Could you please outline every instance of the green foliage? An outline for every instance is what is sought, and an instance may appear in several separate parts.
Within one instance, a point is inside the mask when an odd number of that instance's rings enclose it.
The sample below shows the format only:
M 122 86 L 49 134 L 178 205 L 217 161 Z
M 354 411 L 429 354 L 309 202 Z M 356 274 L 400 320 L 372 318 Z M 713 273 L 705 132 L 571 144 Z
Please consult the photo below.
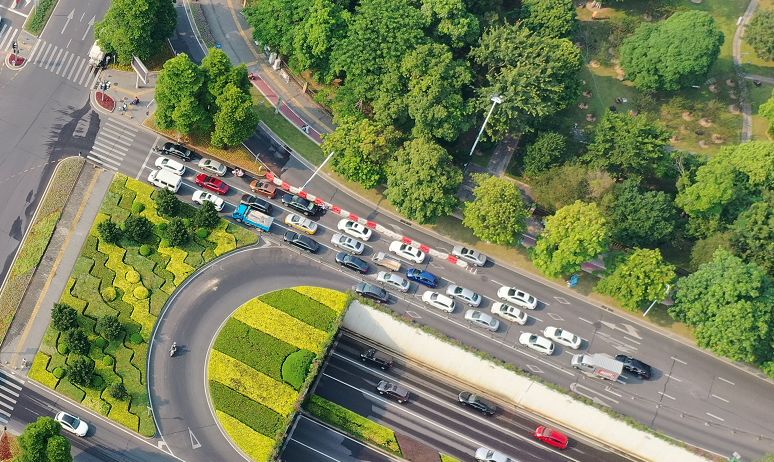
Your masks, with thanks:
M 430 33 L 436 41 L 447 45 L 456 50 L 473 44 L 479 38 L 482 27 L 475 15 L 468 11 L 468 2 L 461 0 L 422 0 L 421 5 L 421 12 L 425 18 Z
M 419 138 L 408 142 L 396 152 L 395 157 L 388 167 L 386 198 L 405 216 L 421 223 L 429 222 L 440 216 L 450 214 L 458 204 L 456 193 L 463 180 L 463 175 L 460 169 L 453 164 L 453 160 L 443 147 L 429 140 Z
M 152 254 L 153 252 L 153 247 L 147 244 L 144 244 L 140 246 L 138 251 L 140 255 L 144 256 L 148 256 Z
M 203 59 L 200 67 L 204 74 L 207 91 L 208 95 L 206 99 L 208 104 L 215 104 L 216 99 L 222 94 L 225 88 L 230 82 L 233 67 L 229 57 L 222 49 L 214 48 L 210 48 L 207 54 Z
M 607 194 L 602 202 L 602 207 L 610 225 L 612 239 L 630 247 L 649 247 L 658 245 L 673 238 L 677 216 L 673 201 L 666 193 L 659 191 L 643 191 L 635 180 L 628 180 L 615 186 L 614 190 Z
M 263 405 L 216 381 L 209 381 L 212 400 L 216 409 L 222 411 L 235 418 L 259 433 L 274 438 L 283 426 L 284 419 L 280 414 Z
M 206 106 L 208 91 L 204 81 L 204 73 L 184 52 L 166 61 L 158 77 L 156 88 L 157 109 L 155 115 L 157 125 L 163 129 L 175 129 L 184 134 L 195 132 L 208 133 L 211 126 L 211 118 Z
M 68 345 L 63 341 L 63 342 L 58 343 L 57 348 L 58 353 L 64 356 L 68 354 L 69 354 L 70 349 Z
M 772 359 L 772 327 L 774 323 L 774 314 L 771 308 L 774 304 L 774 289 L 771 281 L 757 265 L 744 263 L 741 259 L 727 251 L 720 249 L 715 252 L 713 260 L 703 265 L 694 273 L 678 281 L 674 305 L 668 309 L 671 316 L 696 328 L 695 335 L 698 344 L 734 360 L 756 363 Z
M 34 9 L 34 13 L 24 26 L 32 35 L 40 35 L 42 32 L 58 0 L 39 0 Z
M 258 115 L 253 109 L 253 103 L 250 94 L 239 88 L 234 83 L 228 83 L 217 98 L 216 103 L 219 109 L 214 119 L 214 130 L 211 136 L 211 143 L 217 147 L 231 147 L 239 145 L 251 136 L 257 127 L 259 120 Z
M 540 173 L 560 165 L 566 155 L 567 141 L 565 136 L 556 132 L 542 132 L 533 143 L 528 146 L 524 158 L 524 174 L 530 178 Z
M 104 380 L 101 376 L 97 374 L 93 374 L 92 377 L 90 384 L 90 387 L 96 389 L 100 390 L 103 388 L 104 384 Z
M 761 59 L 769 61 L 774 60 L 774 10 L 766 9 L 759 9 L 745 29 L 745 33 L 744 37 L 747 42 Z
M 485 70 L 486 81 L 477 91 L 476 107 L 481 111 L 489 111 L 492 105 L 491 96 L 499 95 L 503 102 L 494 110 L 487 126 L 487 132 L 492 139 L 498 140 L 511 131 L 517 133 L 530 131 L 540 120 L 562 110 L 575 100 L 579 92 L 578 73 L 582 66 L 582 57 L 579 49 L 569 39 L 547 38 L 536 35 L 518 23 L 492 27 L 483 34 L 478 47 L 471 50 L 470 55 L 476 63 Z
M 94 362 L 85 356 L 77 356 L 71 361 L 67 370 L 67 374 L 70 382 L 75 385 L 84 386 L 82 387 L 88 386 L 91 382 L 92 376 L 94 369 Z
M 47 442 L 47 462 L 72 462 L 73 460 L 71 453 L 71 445 L 68 439 L 61 435 L 54 435 Z
M 142 336 L 139 332 L 133 332 L 129 337 L 130 342 L 137 345 L 141 344 L 144 340 Z
M 171 220 L 170 221 L 164 233 L 165 238 L 168 240 L 170 246 L 181 246 L 187 243 L 190 239 L 190 234 L 188 228 L 182 219 L 176 217 Z
M 315 76 L 324 81 L 330 81 L 331 70 L 330 58 L 334 45 L 344 38 L 346 33 L 346 22 L 350 17 L 350 13 L 340 4 L 331 0 L 313 0 L 308 11 L 303 20 L 294 30 L 293 45 L 293 52 L 290 59 L 290 66 L 298 70 L 304 70 L 309 69 L 315 71 Z
M 302 321 L 311 326 L 329 333 L 333 333 L 338 326 L 338 313 L 327 306 L 319 302 L 290 289 L 275 291 L 259 296 L 260 300 Z
M 384 126 L 370 120 L 349 117 L 337 121 L 338 125 L 334 132 L 326 136 L 321 147 L 325 153 L 336 152 L 331 160 L 332 169 L 348 179 L 359 183 L 367 188 L 372 188 L 383 182 L 385 178 L 385 167 L 391 155 L 396 148 L 399 140 L 398 132 L 391 126 Z
M 111 384 L 109 388 L 109 393 L 112 398 L 122 401 L 127 401 L 130 395 L 129 395 L 128 391 L 122 382 L 116 382 Z
M 118 62 L 123 65 L 130 65 L 133 55 L 147 62 L 163 45 L 163 41 L 172 36 L 176 26 L 177 18 L 176 11 L 173 4 L 168 0 L 113 0 L 102 21 L 97 22 L 94 26 L 95 36 L 103 50 L 109 53 L 116 53 Z
M 131 269 L 125 273 L 125 278 L 129 283 L 134 284 L 139 283 L 141 279 L 139 272 L 133 269 Z
M 282 364 L 290 354 L 296 352 L 297 348 L 259 330 L 253 328 L 233 318 L 227 321 L 216 340 L 214 348 L 248 365 L 254 369 L 282 382 Z
M 614 270 L 597 284 L 596 289 L 601 293 L 609 295 L 617 299 L 624 307 L 634 310 L 641 308 L 643 304 L 655 300 L 662 300 L 666 298 L 667 287 L 673 283 L 676 277 L 675 267 L 665 262 L 659 250 L 641 249 L 635 249 L 624 261 L 615 266 Z
M 115 223 L 109 220 L 106 220 L 98 224 L 97 228 L 100 234 L 101 239 L 106 242 L 112 244 L 116 244 L 121 238 L 122 232 L 119 226 Z
M 621 65 L 626 72 L 626 76 L 638 88 L 645 91 L 668 90 L 677 90 L 691 85 L 700 84 L 718 57 L 724 38 L 713 17 L 706 12 L 693 10 L 677 13 L 659 23 L 643 23 L 632 36 L 626 38 L 620 48 Z
M 96 330 L 103 338 L 110 340 L 114 340 L 119 338 L 123 334 L 124 328 L 123 324 L 119 321 L 118 317 L 110 315 L 112 316 L 104 316 L 98 319 L 96 326 Z
M 747 210 L 741 213 L 731 228 L 731 243 L 735 253 L 749 262 L 754 262 L 770 275 L 774 276 L 774 193 L 768 192 L 767 199 L 755 203 Z
M 61 367 L 57 367 L 53 370 L 53 374 L 57 379 L 61 379 L 66 373 L 65 369 Z
M 149 239 L 153 234 L 154 227 L 152 222 L 148 219 L 146 217 L 132 214 L 124 221 L 124 233 L 136 242 L 142 242 Z
M 77 316 L 77 311 L 70 306 L 64 303 L 54 303 L 51 315 L 52 326 L 57 330 L 63 332 L 78 327 Z
M 636 175 L 645 176 L 653 174 L 660 170 L 669 157 L 665 149 L 669 142 L 670 134 L 658 124 L 651 122 L 643 115 L 632 116 L 627 114 L 608 111 L 596 126 L 593 141 L 588 148 L 588 152 L 585 157 L 594 167 L 605 170 L 617 178 L 624 178 Z
M 196 229 L 195 233 L 198 239 L 206 239 L 210 234 L 210 230 L 206 228 L 201 227 Z
M 182 205 L 181 201 L 177 198 L 175 194 L 166 189 L 160 189 L 156 191 L 153 198 L 158 212 L 159 213 L 166 216 L 173 216 L 177 214 Z
M 68 449 L 67 455 L 69 456 L 69 442 L 60 435 L 61 426 L 51 417 L 46 416 L 40 417 L 34 422 L 28 425 L 19 437 L 18 441 L 21 451 L 16 460 L 19 462 L 44 462 L 49 461 L 53 462 L 66 461 L 71 461 L 73 458 L 66 459 L 56 458 L 51 460 L 50 456 L 60 457 L 62 443 L 58 442 L 53 443 L 51 455 L 49 452 L 49 443 L 52 441 L 58 441 L 59 438 L 65 439 Z
M 578 200 L 585 201 L 590 199 L 591 193 L 589 182 L 589 172 L 584 166 L 569 164 L 550 169 L 538 175 L 531 180 L 531 191 L 536 202 L 549 211 L 555 211 Z
M 530 214 L 525 205 L 520 190 L 514 182 L 485 174 L 475 174 L 474 179 L 477 185 L 473 192 L 476 200 L 467 203 L 464 209 L 463 225 L 471 229 L 476 237 L 484 241 L 502 245 L 513 246 L 519 243 L 522 234 L 526 228 L 526 221 Z
M 282 380 L 290 385 L 296 390 L 300 390 L 306 379 L 310 369 L 311 365 L 315 358 L 315 354 L 307 350 L 299 350 L 287 356 L 283 363 L 281 371 Z
M 594 258 L 607 249 L 609 239 L 608 224 L 596 204 L 587 204 L 577 200 L 575 203 L 562 208 L 554 215 L 546 219 L 546 225 L 545 229 L 538 239 L 532 255 L 533 262 L 537 268 L 547 275 L 552 277 L 567 276 L 580 270 L 582 264 Z
M 115 365 L 115 360 L 112 356 L 108 355 L 107 355 L 103 357 L 103 364 L 107 366 L 112 366 L 114 363 Z
M 768 133 L 774 138 L 774 89 L 772 95 L 767 101 L 759 106 L 758 110 L 758 114 L 766 119 L 769 123 Z
M 294 29 L 303 19 L 309 11 L 309 3 L 296 0 L 264 0 L 266 1 L 253 2 L 244 11 L 250 25 L 254 28 L 253 35 L 254 39 L 261 43 L 269 46 L 287 56 L 292 52 Z
M 85 333 L 81 328 L 73 328 L 65 332 L 65 342 L 68 346 L 71 352 L 83 355 L 88 354 L 91 347 L 91 343 Z
M 202 205 L 196 209 L 191 223 L 197 228 L 212 229 L 216 227 L 220 222 L 220 218 L 214 204 L 209 201 L 205 201 Z M 206 238 L 208 234 L 206 234 L 201 238 Z M 197 229 L 197 235 L 199 234 Z
M 536 34 L 554 38 L 570 38 L 573 34 L 577 26 L 575 6 L 572 0 L 522 0 L 521 13 L 522 23 L 533 32 Z
M 106 287 L 99 292 L 101 296 L 105 302 L 110 302 L 116 299 L 117 295 L 117 291 L 116 291 L 115 287 L 111 286 L 107 287 Z
M 139 300 L 143 300 L 148 298 L 150 296 L 150 292 L 149 291 L 146 287 L 142 286 L 138 286 L 133 289 L 132 293 L 135 298 Z
M 145 210 L 145 204 L 141 202 L 137 201 L 134 201 L 132 205 L 131 210 L 132 214 L 134 214 L 138 215 L 143 211 Z

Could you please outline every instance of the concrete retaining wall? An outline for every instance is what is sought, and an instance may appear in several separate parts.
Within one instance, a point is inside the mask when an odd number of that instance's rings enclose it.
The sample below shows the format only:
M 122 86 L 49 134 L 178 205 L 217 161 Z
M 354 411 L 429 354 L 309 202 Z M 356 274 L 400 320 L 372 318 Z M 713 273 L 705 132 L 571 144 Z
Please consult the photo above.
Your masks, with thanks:
M 646 461 L 661 462 L 704 462 L 708 460 L 647 433 L 633 428 L 595 408 L 519 375 L 455 346 L 448 344 L 412 326 L 397 320 L 386 314 L 355 301 L 346 313 L 343 326 L 388 348 L 465 382 L 475 385 L 479 389 L 536 414 L 544 416 L 565 427 L 603 442 L 622 451 Z

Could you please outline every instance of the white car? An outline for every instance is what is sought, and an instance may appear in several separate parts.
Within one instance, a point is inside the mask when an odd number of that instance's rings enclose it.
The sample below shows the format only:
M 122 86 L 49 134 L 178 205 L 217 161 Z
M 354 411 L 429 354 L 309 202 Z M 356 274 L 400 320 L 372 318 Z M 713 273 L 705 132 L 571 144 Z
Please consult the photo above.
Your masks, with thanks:
M 64 429 L 80 437 L 83 437 L 88 433 L 89 427 L 87 423 L 74 416 L 64 412 L 60 412 L 56 414 L 55 419 L 62 427 Z
M 500 302 L 494 302 L 491 308 L 491 313 L 499 316 L 507 320 L 515 322 L 521 325 L 525 325 L 529 318 L 526 313 L 513 306 Z
M 389 247 L 389 251 L 392 252 L 401 257 L 414 262 L 420 264 L 424 261 L 425 257 L 425 253 L 420 249 L 409 244 L 404 243 L 400 241 L 393 241 Z
M 533 296 L 521 290 L 514 287 L 502 286 L 497 292 L 498 297 L 506 301 L 527 309 L 534 310 L 537 306 L 537 299 Z
M 582 339 L 576 335 L 572 333 L 557 327 L 549 326 L 544 329 L 543 334 L 546 338 L 550 339 L 560 344 L 576 350 L 579 349 L 582 343 Z
M 451 254 L 452 255 L 476 266 L 482 267 L 486 264 L 487 260 L 487 256 L 473 249 L 468 248 L 460 245 L 457 245 L 453 247 Z
M 217 211 L 222 211 L 225 201 L 221 198 L 209 192 L 204 191 L 200 190 L 196 190 L 192 196 L 192 200 L 195 204 L 203 205 L 204 201 L 213 203 Z
M 376 277 L 377 281 L 383 284 L 388 285 L 404 293 L 408 291 L 410 287 L 410 282 L 406 279 L 396 273 L 384 271 L 380 271 Z
M 217 176 L 224 176 L 227 172 L 227 167 L 219 162 L 214 160 L 205 158 L 198 162 L 198 167 L 206 172 L 211 173 Z
M 362 254 L 365 249 L 365 245 L 361 242 L 353 238 L 339 233 L 335 233 L 331 238 L 331 242 L 334 246 L 357 255 Z
M 490 448 L 481 447 L 476 450 L 474 457 L 477 462 L 515 462 L 515 461 L 501 452 L 489 449 Z
M 482 327 L 491 331 L 497 331 L 499 327 L 499 320 L 495 319 L 488 314 L 477 310 L 470 309 L 466 311 L 465 315 L 465 319 L 480 327 Z
M 158 158 L 155 162 L 155 166 L 160 169 L 169 171 L 175 174 L 181 176 L 185 174 L 186 168 L 183 164 L 167 157 L 162 156 Z
M 368 228 L 364 225 L 360 223 L 347 219 L 343 219 L 338 222 L 337 229 L 356 238 L 360 239 L 364 241 L 368 241 L 372 235 L 372 230 Z
M 451 313 L 455 310 L 456 306 L 455 302 L 452 298 L 439 293 L 434 291 L 425 291 L 422 296 L 422 300 L 427 304 L 433 307 L 449 313 Z
M 482 297 L 478 294 L 471 290 L 457 285 L 452 284 L 448 286 L 446 290 L 446 294 L 452 297 L 459 299 L 467 304 L 472 307 L 478 307 L 482 301 Z
M 549 356 L 553 354 L 555 346 L 552 341 L 545 338 L 539 335 L 526 332 L 521 334 L 519 338 L 519 343 L 531 349 Z

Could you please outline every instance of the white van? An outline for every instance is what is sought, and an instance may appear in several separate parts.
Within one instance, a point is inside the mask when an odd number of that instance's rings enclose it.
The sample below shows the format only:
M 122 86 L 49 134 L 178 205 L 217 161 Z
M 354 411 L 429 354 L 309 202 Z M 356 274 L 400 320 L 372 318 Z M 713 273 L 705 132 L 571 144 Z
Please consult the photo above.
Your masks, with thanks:
M 148 182 L 160 188 L 165 188 L 174 193 L 177 193 L 182 183 L 182 177 L 170 171 L 166 170 L 154 170 L 148 177 Z

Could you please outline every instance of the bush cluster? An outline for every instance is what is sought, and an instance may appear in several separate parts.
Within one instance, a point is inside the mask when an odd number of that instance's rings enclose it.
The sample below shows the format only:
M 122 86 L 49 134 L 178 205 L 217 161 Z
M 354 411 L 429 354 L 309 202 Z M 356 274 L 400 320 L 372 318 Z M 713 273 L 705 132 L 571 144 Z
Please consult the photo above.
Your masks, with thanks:
M 286 358 L 298 349 L 261 331 L 255 329 L 235 319 L 230 319 L 220 332 L 214 346 L 215 349 L 242 362 L 276 380 L 282 381 L 282 366 Z
M 306 380 L 311 365 L 315 358 L 315 354 L 307 350 L 298 350 L 287 357 L 282 365 L 282 379 L 298 391 Z

